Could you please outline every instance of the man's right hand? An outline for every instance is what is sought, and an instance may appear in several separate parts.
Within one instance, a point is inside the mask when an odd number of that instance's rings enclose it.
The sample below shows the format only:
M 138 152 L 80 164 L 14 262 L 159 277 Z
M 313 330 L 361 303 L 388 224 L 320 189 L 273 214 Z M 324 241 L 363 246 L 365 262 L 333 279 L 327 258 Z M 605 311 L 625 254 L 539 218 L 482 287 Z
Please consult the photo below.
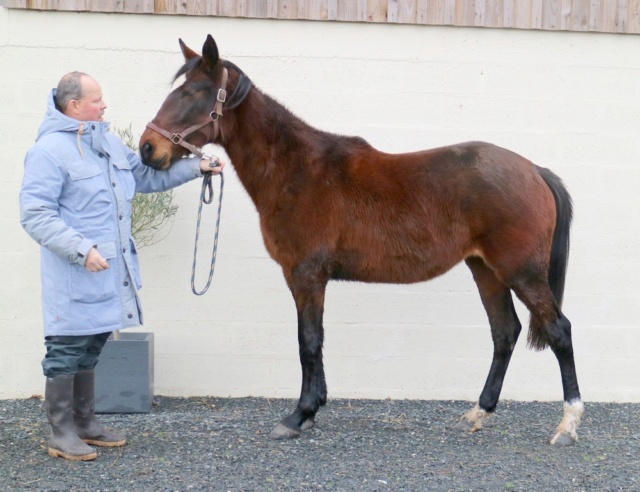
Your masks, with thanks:
M 102 271 L 109 268 L 108 262 L 103 258 L 94 246 L 87 255 L 84 266 L 90 272 L 97 272 Z

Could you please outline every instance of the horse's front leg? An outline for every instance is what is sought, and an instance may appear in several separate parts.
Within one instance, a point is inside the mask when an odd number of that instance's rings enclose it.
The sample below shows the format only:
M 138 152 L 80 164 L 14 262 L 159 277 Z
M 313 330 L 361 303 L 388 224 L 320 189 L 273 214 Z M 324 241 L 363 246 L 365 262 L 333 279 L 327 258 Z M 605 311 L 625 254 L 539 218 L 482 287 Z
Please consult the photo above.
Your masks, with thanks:
M 288 282 L 296 303 L 298 320 L 298 332 L 299 354 L 302 371 L 302 384 L 299 402 L 294 412 L 283 419 L 269 436 L 275 439 L 291 439 L 299 436 L 302 432 L 314 426 L 314 419 L 319 407 L 324 405 L 327 400 L 327 392 L 323 364 L 322 353 L 324 333 L 323 328 L 323 312 L 326 284 L 326 280 L 306 276 L 303 280 L 294 276 Z

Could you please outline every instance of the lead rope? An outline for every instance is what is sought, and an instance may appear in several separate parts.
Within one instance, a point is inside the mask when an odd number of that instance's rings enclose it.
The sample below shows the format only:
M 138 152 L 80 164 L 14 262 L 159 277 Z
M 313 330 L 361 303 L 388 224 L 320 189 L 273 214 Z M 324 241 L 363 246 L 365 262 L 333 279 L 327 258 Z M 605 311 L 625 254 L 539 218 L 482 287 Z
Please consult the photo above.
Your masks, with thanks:
M 214 197 L 212 181 L 212 173 L 208 173 L 204 175 L 200 197 L 197 219 L 197 225 L 195 239 L 193 263 L 192 269 L 191 284 L 192 292 L 196 295 L 201 295 L 205 293 L 210 286 L 213 276 L 215 267 L 221 211 L 224 183 L 224 175 L 222 171 L 219 175 L 221 180 L 220 184 L 219 199 L 217 217 L 210 269 L 208 280 L 203 290 L 197 291 L 195 287 L 195 276 L 197 257 L 198 242 L 199 236 L 203 204 L 211 204 Z

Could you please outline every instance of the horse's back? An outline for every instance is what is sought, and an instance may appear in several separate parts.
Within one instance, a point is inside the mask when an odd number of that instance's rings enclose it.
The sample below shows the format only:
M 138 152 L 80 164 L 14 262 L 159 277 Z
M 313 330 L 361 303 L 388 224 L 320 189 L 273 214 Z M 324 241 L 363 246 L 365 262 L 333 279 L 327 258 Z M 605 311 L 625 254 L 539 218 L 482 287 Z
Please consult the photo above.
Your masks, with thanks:
M 465 223 L 471 236 L 480 236 L 500 224 L 529 222 L 530 226 L 532 220 L 545 222 L 553 228 L 554 223 L 553 202 L 553 195 L 541 175 L 537 166 L 527 159 L 509 150 L 484 142 L 468 142 L 451 146 L 404 154 L 385 154 L 374 150 L 360 155 L 350 164 L 352 171 L 345 182 L 342 194 L 348 194 L 354 206 L 369 212 L 378 207 L 379 213 L 396 211 L 396 216 L 411 218 L 428 218 L 430 223 L 443 227 L 447 224 Z

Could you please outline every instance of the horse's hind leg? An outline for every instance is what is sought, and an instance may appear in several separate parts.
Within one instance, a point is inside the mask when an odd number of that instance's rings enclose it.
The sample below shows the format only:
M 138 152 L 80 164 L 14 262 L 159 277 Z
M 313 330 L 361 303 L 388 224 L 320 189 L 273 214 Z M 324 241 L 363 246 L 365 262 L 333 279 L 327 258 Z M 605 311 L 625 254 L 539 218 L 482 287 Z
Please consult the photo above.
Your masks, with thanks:
M 473 432 L 481 429 L 485 419 L 492 415 L 496 408 L 506 372 L 516 343 L 521 330 L 521 325 L 516 314 L 509 288 L 500 281 L 480 257 L 470 257 L 466 261 L 472 273 L 479 290 L 481 298 L 489 319 L 494 347 L 493 357 L 489 373 L 478 402 L 473 409 L 466 413 L 458 423 L 455 428 Z
M 529 343 L 532 348 L 540 350 L 549 345 L 559 363 L 564 396 L 564 412 L 562 420 L 549 443 L 557 445 L 571 445 L 577 441 L 577 429 L 584 411 L 577 380 L 571 334 L 571 324 L 561 311 L 554 299 L 545 278 L 534 280 L 530 278 L 525 282 L 517 282 L 512 288 L 528 308 L 531 314 L 531 319 L 529 335 Z

